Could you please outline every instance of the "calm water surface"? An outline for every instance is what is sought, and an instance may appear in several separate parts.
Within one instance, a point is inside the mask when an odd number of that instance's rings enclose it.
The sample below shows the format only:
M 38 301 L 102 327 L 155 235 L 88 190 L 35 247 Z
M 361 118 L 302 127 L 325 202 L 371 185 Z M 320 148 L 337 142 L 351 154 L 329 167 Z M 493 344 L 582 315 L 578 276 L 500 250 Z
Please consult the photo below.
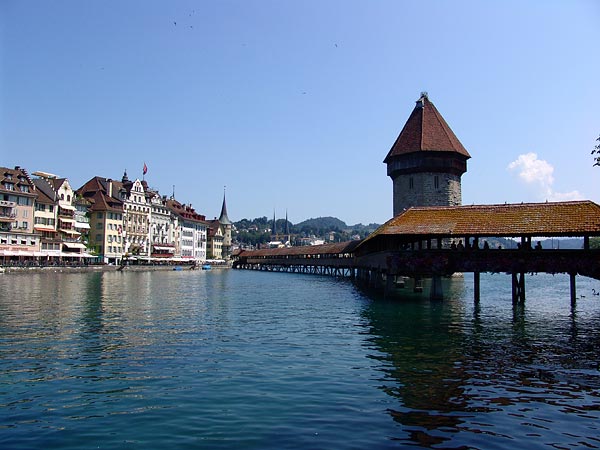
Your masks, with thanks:
M 317 276 L 216 270 L 210 271 L 0 275 L 0 449 L 62 448 L 351 449 L 405 448 L 412 446 L 443 449 L 568 448 L 600 448 L 600 295 L 600 281 L 577 278 L 579 299 L 575 308 L 570 307 L 568 277 L 539 275 L 527 278 L 525 306 L 512 307 L 509 277 L 501 275 L 482 276 L 482 301 L 476 308 L 472 301 L 472 279 L 468 276 L 445 283 L 446 301 L 414 300 L 392 301 L 365 295 L 347 281 Z

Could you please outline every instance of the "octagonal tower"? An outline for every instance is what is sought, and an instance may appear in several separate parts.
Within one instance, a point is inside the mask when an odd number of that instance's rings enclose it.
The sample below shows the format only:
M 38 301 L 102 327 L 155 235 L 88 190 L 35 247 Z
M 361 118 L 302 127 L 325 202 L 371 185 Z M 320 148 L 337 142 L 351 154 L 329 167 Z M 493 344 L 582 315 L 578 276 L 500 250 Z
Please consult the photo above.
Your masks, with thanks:
M 462 204 L 461 177 L 467 170 L 467 160 L 470 156 L 433 104 L 429 101 L 427 93 L 422 93 L 414 109 L 384 161 L 387 165 L 387 173 L 393 180 L 393 206 L 394 216 L 413 206 L 458 206 Z

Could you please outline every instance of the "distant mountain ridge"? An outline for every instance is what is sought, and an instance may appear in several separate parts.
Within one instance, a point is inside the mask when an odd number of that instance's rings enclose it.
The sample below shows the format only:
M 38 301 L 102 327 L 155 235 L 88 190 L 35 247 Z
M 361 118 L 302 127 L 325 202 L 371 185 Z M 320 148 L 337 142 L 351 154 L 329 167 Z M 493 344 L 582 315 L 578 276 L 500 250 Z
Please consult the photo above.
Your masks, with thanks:
M 364 225 L 361 223 L 353 225 L 348 225 L 343 221 L 335 217 L 328 216 L 326 217 L 322 217 L 307 219 L 294 225 L 294 227 L 299 228 L 310 227 L 325 228 L 329 228 L 333 230 L 371 229 L 375 229 L 381 225 L 379 224 L 373 223 L 366 225 Z
M 325 240 L 338 242 L 361 238 L 365 237 L 379 227 L 379 224 L 372 223 L 367 225 L 359 224 L 349 226 L 343 221 L 337 218 L 329 216 L 308 219 L 294 225 L 290 222 L 283 219 L 276 219 L 276 227 L 277 235 L 281 236 L 285 234 L 287 229 L 289 229 L 289 233 L 297 239 L 305 237 L 317 237 Z M 253 245 L 265 243 L 269 241 L 272 237 L 272 220 L 267 219 L 267 217 L 260 217 L 252 220 L 243 219 L 234 223 L 235 231 L 234 235 L 239 241 Z

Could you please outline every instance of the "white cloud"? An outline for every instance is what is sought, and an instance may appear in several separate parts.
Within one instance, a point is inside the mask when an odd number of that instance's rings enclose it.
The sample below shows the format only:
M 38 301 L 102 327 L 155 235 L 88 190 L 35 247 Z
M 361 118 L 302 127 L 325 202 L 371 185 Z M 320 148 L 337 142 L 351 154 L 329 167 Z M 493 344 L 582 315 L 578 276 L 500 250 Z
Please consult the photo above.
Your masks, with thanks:
M 567 201 L 580 200 L 584 200 L 584 199 L 583 195 L 576 190 L 567 193 L 551 192 L 551 196 L 547 199 L 550 201 Z
M 554 167 L 546 161 L 538 158 L 536 153 L 531 152 L 519 155 L 517 159 L 509 164 L 507 169 L 517 173 L 519 178 L 525 183 L 534 187 L 541 200 L 557 201 L 579 200 L 584 198 L 577 190 L 566 193 L 561 193 L 553 191 L 554 177 Z

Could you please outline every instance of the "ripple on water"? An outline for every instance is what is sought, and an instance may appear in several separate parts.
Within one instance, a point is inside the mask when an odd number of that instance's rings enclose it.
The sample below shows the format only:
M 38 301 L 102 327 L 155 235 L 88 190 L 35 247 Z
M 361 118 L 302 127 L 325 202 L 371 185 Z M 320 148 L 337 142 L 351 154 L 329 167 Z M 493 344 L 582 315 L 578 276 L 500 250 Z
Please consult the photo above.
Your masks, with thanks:
M 471 281 L 468 276 L 444 287 L 450 298 L 439 304 L 426 301 L 391 301 L 369 298 L 347 282 L 323 277 L 231 271 L 193 272 L 178 272 L 28 275 L 0 277 L 0 404 L 3 414 L 0 424 L 1 448 L 214 448 L 283 449 L 328 448 L 344 449 L 421 447 L 440 448 L 547 448 L 600 447 L 600 374 L 597 363 L 600 359 L 599 303 L 582 301 L 570 309 L 567 278 L 544 276 L 528 278 L 526 306 L 513 308 L 510 298 L 510 285 L 505 276 L 482 276 L 482 302 L 473 306 Z M 584 279 L 577 281 L 579 290 L 600 289 L 596 281 Z

